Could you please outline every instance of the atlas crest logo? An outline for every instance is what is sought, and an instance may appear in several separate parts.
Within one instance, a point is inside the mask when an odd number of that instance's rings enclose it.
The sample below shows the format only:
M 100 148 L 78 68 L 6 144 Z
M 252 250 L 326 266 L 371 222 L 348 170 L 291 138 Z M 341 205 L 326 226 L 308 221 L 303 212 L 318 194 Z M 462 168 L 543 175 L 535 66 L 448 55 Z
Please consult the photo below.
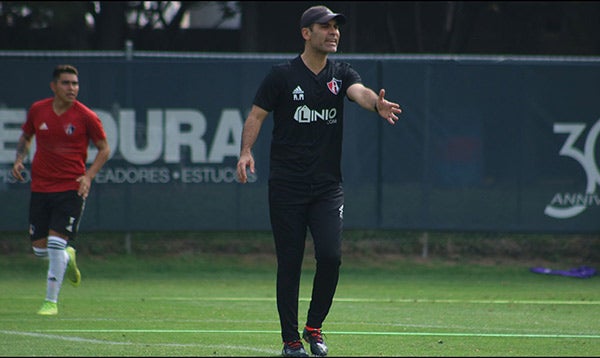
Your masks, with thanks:
M 331 81 L 327 83 L 327 86 L 330 91 L 331 92 L 335 95 L 337 95 L 340 91 L 342 85 L 342 81 L 337 79 L 334 76 Z
M 75 131 L 75 126 L 70 123 L 66 126 L 65 127 L 65 133 L 68 135 L 72 135 Z
M 586 128 L 586 124 L 582 123 L 555 123 L 553 129 L 555 133 L 569 134 L 559 152 L 561 156 L 569 157 L 577 161 L 582 167 L 586 175 L 587 185 L 584 193 L 556 193 L 549 204 L 545 208 L 544 213 L 548 216 L 559 219 L 565 219 L 574 217 L 585 211 L 590 206 L 600 206 L 600 196 L 596 191 L 597 185 L 600 185 L 600 172 L 596 164 L 595 155 L 595 150 L 596 144 L 600 130 L 600 119 L 591 128 L 585 140 L 583 151 L 576 147 L 576 143 Z

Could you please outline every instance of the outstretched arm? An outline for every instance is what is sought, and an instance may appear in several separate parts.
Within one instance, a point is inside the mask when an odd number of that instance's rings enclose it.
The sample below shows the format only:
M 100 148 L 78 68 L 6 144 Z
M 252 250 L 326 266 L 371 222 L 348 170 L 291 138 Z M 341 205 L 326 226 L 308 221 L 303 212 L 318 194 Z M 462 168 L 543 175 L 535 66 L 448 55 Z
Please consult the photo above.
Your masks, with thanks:
M 381 89 L 378 95 L 371 89 L 359 83 L 357 83 L 350 86 L 347 91 L 348 97 L 365 109 L 376 112 L 383 118 L 387 120 L 390 124 L 394 124 L 399 119 L 398 116 L 402 111 L 399 104 L 385 100 L 385 90 Z
M 239 160 L 237 166 L 237 175 L 240 182 L 245 184 L 247 181 L 247 167 L 250 171 L 253 175 L 255 172 L 255 163 L 251 150 L 257 139 L 261 127 L 264 120 L 267 116 L 268 112 L 261 108 L 255 105 L 254 104 L 245 122 L 242 134 L 242 140 Z

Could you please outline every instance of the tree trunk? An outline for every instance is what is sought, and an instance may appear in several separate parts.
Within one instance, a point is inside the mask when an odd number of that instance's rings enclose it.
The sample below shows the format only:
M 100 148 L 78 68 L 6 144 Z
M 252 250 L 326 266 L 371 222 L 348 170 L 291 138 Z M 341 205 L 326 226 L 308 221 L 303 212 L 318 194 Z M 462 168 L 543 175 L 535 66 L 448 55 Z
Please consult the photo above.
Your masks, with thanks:
M 127 32 L 127 28 L 125 16 L 126 14 L 126 3 L 121 1 L 101 1 L 100 4 L 101 8 L 97 23 L 97 29 L 96 50 L 119 50 L 124 49 Z

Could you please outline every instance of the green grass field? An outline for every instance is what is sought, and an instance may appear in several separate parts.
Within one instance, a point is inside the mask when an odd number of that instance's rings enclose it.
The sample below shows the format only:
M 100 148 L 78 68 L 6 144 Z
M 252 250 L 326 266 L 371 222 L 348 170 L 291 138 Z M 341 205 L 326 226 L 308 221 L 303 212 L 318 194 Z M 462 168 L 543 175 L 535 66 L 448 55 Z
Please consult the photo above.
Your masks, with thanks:
M 93 254 L 81 248 L 78 261 L 83 277 L 82 286 L 75 288 L 65 282 L 60 298 L 58 317 L 43 317 L 35 314 L 44 297 L 46 264 L 25 251 L 3 255 L 0 260 L 0 356 L 278 356 L 282 352 L 275 302 L 275 261 L 271 254 L 216 254 L 209 252 L 162 255 Z M 527 263 L 460 263 L 431 259 L 383 256 L 345 257 L 334 305 L 322 329 L 333 356 L 600 356 L 600 277 L 581 279 L 529 273 Z M 308 249 L 302 279 L 299 323 L 304 324 L 313 273 L 311 253 Z

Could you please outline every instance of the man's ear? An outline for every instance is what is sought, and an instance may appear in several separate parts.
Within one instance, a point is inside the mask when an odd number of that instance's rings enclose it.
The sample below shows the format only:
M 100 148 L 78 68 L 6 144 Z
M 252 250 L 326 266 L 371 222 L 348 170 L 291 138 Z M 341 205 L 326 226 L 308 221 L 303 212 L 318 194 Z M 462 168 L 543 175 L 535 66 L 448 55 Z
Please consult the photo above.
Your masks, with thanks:
M 311 32 L 310 28 L 306 27 L 305 27 L 301 29 L 301 33 L 304 40 L 308 40 L 310 38 Z

